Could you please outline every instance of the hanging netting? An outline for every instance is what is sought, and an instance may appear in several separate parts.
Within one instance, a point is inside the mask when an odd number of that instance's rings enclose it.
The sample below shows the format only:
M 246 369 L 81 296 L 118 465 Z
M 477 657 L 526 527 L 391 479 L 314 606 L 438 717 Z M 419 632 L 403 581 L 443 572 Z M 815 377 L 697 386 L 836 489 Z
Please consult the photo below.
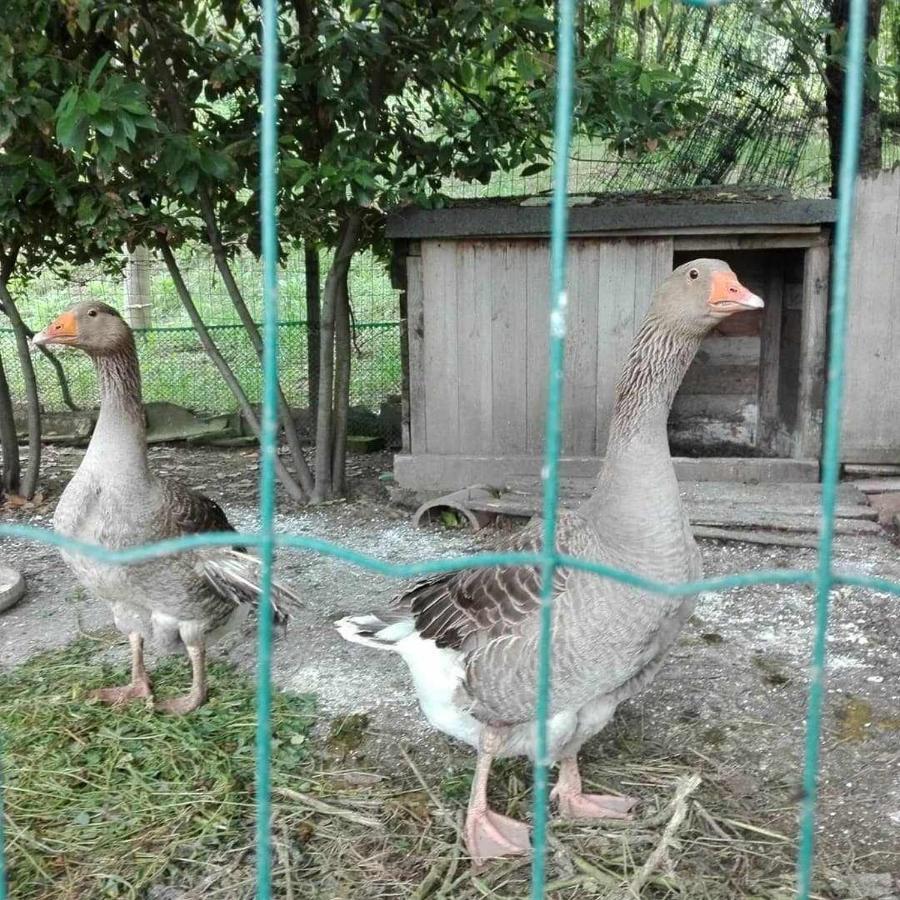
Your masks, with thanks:
M 631 163 L 624 160 L 599 168 L 591 190 L 696 187 L 731 183 L 792 188 L 795 193 L 818 192 L 829 183 L 827 142 L 824 131 L 824 94 L 820 77 L 795 50 L 794 46 L 761 17 L 756 4 L 737 4 L 713 10 L 686 7 L 679 10 L 685 32 L 680 48 L 681 59 L 696 68 L 695 88 L 706 111 L 703 122 L 680 131 L 668 151 L 647 155 Z M 806 28 L 824 12 L 817 1 L 801 8 Z

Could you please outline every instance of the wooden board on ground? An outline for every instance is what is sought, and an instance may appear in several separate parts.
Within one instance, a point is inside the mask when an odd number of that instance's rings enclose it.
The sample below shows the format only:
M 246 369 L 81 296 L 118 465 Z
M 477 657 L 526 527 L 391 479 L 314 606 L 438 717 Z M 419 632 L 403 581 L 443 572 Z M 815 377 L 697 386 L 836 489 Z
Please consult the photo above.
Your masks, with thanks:
M 819 506 L 821 495 L 820 486 L 807 484 L 763 485 L 700 482 L 682 484 L 682 493 L 688 515 L 697 536 L 710 538 L 799 547 L 815 546 L 821 517 Z M 534 479 L 517 479 L 504 490 L 472 492 L 465 506 L 479 516 L 516 518 L 526 520 L 542 513 L 541 483 Z M 881 535 L 882 530 L 876 519 L 878 514 L 852 484 L 841 484 L 838 489 L 835 526 L 835 535 L 861 537 Z M 568 478 L 560 482 L 560 509 L 576 509 L 593 489 L 593 479 Z M 440 509 L 444 500 L 458 500 L 461 491 L 438 498 L 426 504 L 432 509 Z
M 865 494 L 880 494 L 900 491 L 900 477 L 893 477 L 895 478 L 863 479 L 852 482 L 855 487 Z

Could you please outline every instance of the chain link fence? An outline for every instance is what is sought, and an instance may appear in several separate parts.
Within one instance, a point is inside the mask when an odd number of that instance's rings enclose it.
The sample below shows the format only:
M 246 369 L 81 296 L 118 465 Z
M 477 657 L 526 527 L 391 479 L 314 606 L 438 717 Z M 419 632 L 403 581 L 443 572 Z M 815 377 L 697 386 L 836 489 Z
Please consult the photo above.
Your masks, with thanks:
M 135 335 L 141 366 L 145 402 L 169 401 L 208 416 L 236 409 L 235 399 L 201 346 L 193 328 L 179 326 L 136 330 Z M 401 367 L 399 345 L 399 324 L 395 322 L 358 323 L 354 333 L 350 396 L 351 406 L 364 406 L 376 412 L 383 400 L 400 393 Z M 290 406 L 301 408 L 309 406 L 308 351 L 309 326 L 300 320 L 279 323 L 279 366 L 283 390 Z M 255 404 L 262 400 L 262 373 L 258 358 L 242 325 L 210 325 L 213 339 L 229 365 L 238 377 L 250 401 Z M 90 360 L 82 353 L 62 351 L 57 357 L 62 362 L 73 401 L 79 408 L 86 409 L 99 404 L 97 382 Z M 34 363 L 43 409 L 52 412 L 66 410 L 57 375 L 46 358 L 35 354 Z M 18 365 L 8 365 L 7 370 L 14 399 L 24 398 L 24 383 Z M 0 358 L 15 359 L 15 341 L 11 331 L 1 331 L 0 336 Z
M 137 264 L 140 270 L 132 280 L 142 284 L 151 327 L 135 328 L 145 402 L 168 401 L 208 416 L 234 410 L 237 404 L 188 322 L 164 266 L 151 258 Z M 400 329 L 397 293 L 391 286 L 385 266 L 369 254 L 358 254 L 350 278 L 353 313 L 350 403 L 377 412 L 384 401 L 401 391 Z M 180 262 L 184 278 L 219 350 L 239 380 L 250 401 L 255 404 L 262 400 L 262 371 L 258 357 L 225 292 L 211 258 L 203 252 L 183 254 Z M 317 332 L 305 319 L 305 274 L 302 254 L 290 255 L 281 270 L 282 298 L 279 337 L 279 367 L 282 388 L 291 407 L 309 407 L 309 347 L 318 352 Z M 49 274 L 15 289 L 25 321 L 38 331 L 60 312 L 81 300 L 99 300 L 124 311 L 130 303 L 125 278 L 83 268 L 63 278 Z M 97 381 L 90 361 L 82 352 L 58 352 L 73 401 L 80 408 L 93 408 L 99 401 Z M 58 375 L 45 357 L 36 353 L 33 357 L 42 406 L 48 413 L 66 410 Z M 231 265 L 247 304 L 257 321 L 261 321 L 261 277 L 257 261 L 238 257 Z M 11 329 L 0 329 L 0 358 L 12 363 L 5 366 L 15 402 L 24 401 L 24 382 Z M 321 254 L 320 273 L 327 272 L 330 256 Z

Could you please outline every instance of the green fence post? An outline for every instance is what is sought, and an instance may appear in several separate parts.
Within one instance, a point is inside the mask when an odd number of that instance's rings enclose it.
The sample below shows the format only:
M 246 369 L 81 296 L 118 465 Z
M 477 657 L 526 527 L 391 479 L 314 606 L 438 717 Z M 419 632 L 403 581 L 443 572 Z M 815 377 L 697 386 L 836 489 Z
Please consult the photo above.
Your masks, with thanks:
M 550 341 L 550 377 L 548 393 L 545 446 L 543 513 L 542 575 L 539 642 L 537 652 L 536 736 L 534 790 L 534 839 L 531 894 L 535 900 L 544 896 L 545 875 L 549 756 L 547 723 L 550 699 L 552 598 L 553 576 L 558 563 L 556 540 L 558 494 L 558 466 L 561 438 L 561 416 L 564 352 L 566 328 L 566 264 L 568 204 L 567 200 L 569 151 L 571 139 L 574 72 L 574 28 L 576 0 L 559 0 L 557 7 L 557 76 L 554 133 L 554 179 L 551 216 Z
M 855 183 L 858 165 L 863 86 L 866 15 L 865 0 L 851 0 L 846 56 L 846 69 L 837 203 L 838 211 L 835 234 L 831 288 L 830 339 L 822 468 L 822 521 L 817 572 L 817 595 L 814 640 L 811 664 L 798 859 L 797 900 L 808 900 L 811 886 L 814 851 L 817 790 L 830 592 L 834 583 L 833 562 L 833 544 L 836 495 L 840 466 L 839 448 L 844 371 L 844 354 Z
M 258 900 L 271 900 L 271 665 L 272 615 L 270 602 L 274 548 L 275 466 L 277 431 L 278 260 L 277 221 L 277 162 L 278 22 L 278 0 L 263 0 L 261 159 L 261 208 L 264 308 L 263 360 L 264 390 L 261 429 L 260 490 L 260 551 L 262 570 L 258 623 L 256 772 L 256 867 Z

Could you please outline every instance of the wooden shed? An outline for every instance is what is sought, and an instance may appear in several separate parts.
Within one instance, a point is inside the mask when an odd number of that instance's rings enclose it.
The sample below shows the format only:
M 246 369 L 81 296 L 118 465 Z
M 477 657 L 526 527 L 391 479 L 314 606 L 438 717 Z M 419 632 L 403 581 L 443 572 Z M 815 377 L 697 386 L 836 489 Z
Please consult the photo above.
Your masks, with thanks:
M 674 403 L 669 434 L 680 476 L 700 480 L 817 480 L 821 440 L 831 230 L 835 214 L 833 201 L 739 196 L 722 191 L 685 195 L 571 199 L 562 473 L 576 475 L 595 474 L 605 447 L 617 374 L 656 285 L 678 264 L 701 255 L 727 259 L 743 282 L 766 299 L 766 309 L 734 317 L 706 339 Z M 389 219 L 404 318 L 404 445 L 394 461 L 398 484 L 417 490 L 450 490 L 477 483 L 501 484 L 509 478 L 538 475 L 542 464 L 548 360 L 549 209 L 543 198 L 503 202 L 462 202 L 440 210 L 403 209 Z

